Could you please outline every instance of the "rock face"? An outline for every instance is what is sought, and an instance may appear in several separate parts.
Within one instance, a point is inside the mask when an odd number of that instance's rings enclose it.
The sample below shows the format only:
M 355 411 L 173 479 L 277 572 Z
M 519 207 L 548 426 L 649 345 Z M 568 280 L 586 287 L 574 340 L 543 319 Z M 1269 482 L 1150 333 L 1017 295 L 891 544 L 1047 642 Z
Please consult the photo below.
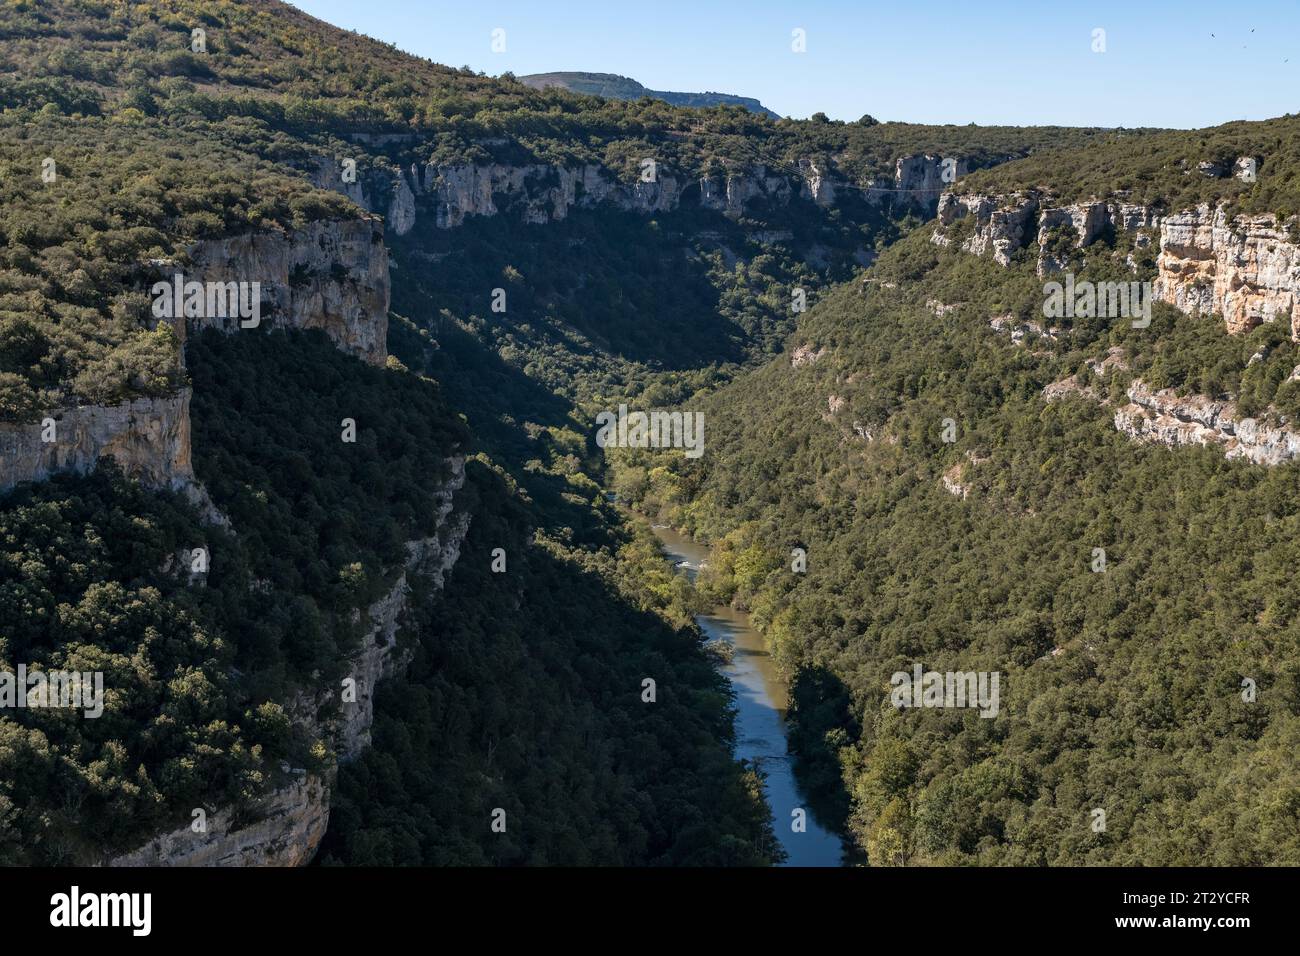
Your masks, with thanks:
M 971 489 L 969 485 L 965 484 L 962 480 L 966 466 L 966 462 L 958 462 L 941 474 L 941 484 L 946 491 L 956 497 L 964 499 L 969 496 Z
M 927 210 L 934 207 L 953 178 L 945 179 L 945 157 L 929 154 L 921 154 L 898 158 L 895 164 L 895 171 L 892 184 L 880 184 L 882 188 L 874 197 L 879 201 L 886 195 L 886 188 L 894 194 L 895 204 L 905 204 Z M 960 177 L 970 171 L 967 159 L 954 157 L 950 167 L 952 177 Z
M 206 282 L 259 282 L 261 287 L 263 319 L 292 329 L 322 329 L 340 348 L 376 365 L 385 363 L 389 285 L 388 262 L 380 223 L 374 219 L 318 222 L 290 234 L 277 231 L 259 232 L 197 243 L 189 252 L 190 266 L 184 269 L 185 279 Z M 43 480 L 59 472 L 87 473 L 104 457 L 114 460 L 127 475 L 150 487 L 180 490 L 213 521 L 227 525 L 193 475 L 190 441 L 190 390 L 186 387 L 167 397 L 139 398 L 113 406 L 85 405 L 48 410 L 33 424 L 0 424 L 0 493 L 21 482 Z M 192 318 L 175 324 L 182 342 L 188 328 L 216 327 L 229 332 L 239 327 L 239 318 Z M 183 267 L 170 261 L 154 264 L 168 280 Z M 53 419 L 53 441 L 44 440 L 49 433 L 47 419 Z
M 699 180 L 699 205 L 704 208 L 716 210 L 732 218 L 739 218 L 752 200 L 765 199 L 778 205 L 784 205 L 789 202 L 794 191 L 788 178 L 770 174 L 766 168 L 758 165 L 754 170 L 742 173 L 734 172 L 718 177 L 704 177 Z
M 224 809 L 206 819 L 204 832 L 196 833 L 188 826 L 159 836 L 137 850 L 114 858 L 107 865 L 129 867 L 154 866 L 203 866 L 218 867 L 297 866 L 309 863 L 327 828 L 329 789 L 320 777 L 299 769 L 292 773 L 293 781 L 259 801 L 243 815 L 252 820 L 242 824 L 232 809 Z
M 938 208 L 939 226 L 931 237 L 935 244 L 947 246 L 951 240 L 946 231 L 953 223 L 968 216 L 973 217 L 974 233 L 960 245 L 963 250 L 979 255 L 991 252 L 995 261 L 1004 266 L 1008 265 L 1012 255 L 1036 239 L 1040 247 L 1037 270 L 1040 277 L 1066 267 L 1061 257 L 1049 250 L 1060 247 L 1051 241 L 1063 227 L 1070 231 L 1068 248 L 1076 250 L 1091 244 L 1111 230 L 1125 232 L 1159 228 L 1162 221 L 1160 213 L 1152 207 L 1118 202 L 1089 201 L 1054 207 L 1036 190 L 1007 195 L 943 193 Z M 1144 234 L 1138 238 L 1139 245 L 1149 238 Z
M 804 344 L 797 347 L 791 352 L 790 363 L 792 368 L 797 368 L 814 365 L 826 354 L 826 348 L 815 349 L 811 344 Z
M 1027 245 L 1034 234 L 1026 225 L 1036 215 L 1039 247 L 1048 247 L 1055 232 L 1065 226 L 1073 231 L 1072 248 L 1088 246 L 1112 228 L 1117 232 L 1159 230 L 1159 252 L 1153 296 L 1187 313 L 1221 314 L 1229 333 L 1247 332 L 1263 322 L 1285 321 L 1293 339 L 1300 342 L 1300 247 L 1288 227 L 1272 215 L 1231 217 L 1224 206 L 1201 205 L 1197 208 L 1166 216 L 1150 206 L 1094 201 L 1056 207 L 1047 206 L 1033 193 L 1004 196 L 943 194 L 939 203 L 939 225 L 931 239 L 938 245 L 948 245 L 947 227 L 969 215 L 974 218 L 974 234 L 962 242 L 962 249 L 977 254 L 991 253 L 999 264 L 1008 265 L 1011 255 Z M 1042 276 L 1065 267 L 1055 254 L 1043 251 L 1039 255 L 1038 272 Z
M 1116 429 L 1136 440 L 1175 447 L 1189 445 L 1218 446 L 1229 459 L 1242 458 L 1257 464 L 1274 465 L 1296 458 L 1300 453 L 1300 433 L 1285 427 L 1266 426 L 1253 418 L 1239 417 L 1234 404 L 1201 396 L 1178 397 L 1172 389 L 1153 391 L 1139 380 L 1134 380 L 1128 390 L 1129 403 L 1116 411 L 1114 421 Z
M 182 490 L 193 483 L 189 412 L 191 392 L 187 387 L 170 396 L 159 398 L 141 398 L 111 406 L 88 405 L 52 410 L 41 417 L 54 420 L 53 442 L 44 442 L 45 423 L 0 425 L 0 493 L 21 482 L 44 480 L 58 472 L 84 473 L 94 470 L 101 457 L 111 458 L 129 475 L 150 486 Z
M 937 215 L 941 226 L 948 227 L 958 220 L 971 216 L 974 222 L 974 234 L 962 242 L 962 249 L 977 255 L 988 253 L 1001 265 L 1008 266 L 1012 254 L 1027 245 L 1039 201 L 1031 195 L 1009 197 L 1004 201 L 999 197 L 946 193 L 940 198 Z M 938 244 L 947 245 L 947 237 L 939 230 L 932 237 Z
M 1300 339 L 1300 248 L 1272 215 L 1230 218 L 1222 207 L 1203 206 L 1168 217 L 1162 227 L 1155 296 L 1185 312 L 1220 313 L 1230 333 L 1247 332 L 1262 322 L 1286 321 L 1293 339 Z
M 1058 332 L 1032 320 L 1018 321 L 1014 315 L 1008 314 L 1000 316 L 996 316 L 990 319 L 989 325 L 992 330 L 998 333 L 1008 335 L 1013 344 L 1019 346 L 1026 346 L 1037 339 L 1041 338 L 1055 341 L 1059 336 Z
M 409 653 L 397 648 L 397 635 L 411 595 L 410 576 L 419 575 L 430 581 L 435 588 L 441 588 L 446 574 L 454 566 L 470 522 L 468 512 L 451 516 L 454 494 L 464 485 L 464 458 L 450 459 L 451 475 L 447 483 L 437 494 L 439 535 L 407 542 L 407 562 L 388 594 L 370 606 L 367 613 L 370 626 L 351 662 L 348 675 L 356 681 L 356 703 L 341 704 L 337 726 L 321 728 L 323 735 L 334 738 L 336 755 L 341 763 L 351 760 L 369 746 L 374 709 L 374 693 L 379 682 L 403 671 L 409 662 Z M 308 713 L 315 714 L 335 708 L 335 693 L 331 690 L 314 699 Z
M 407 564 L 388 593 L 365 611 L 370 625 L 348 666 L 348 675 L 356 682 L 357 702 L 338 705 L 333 689 L 317 695 L 301 695 L 287 707 L 292 716 L 305 724 L 311 736 L 331 742 L 338 762 L 352 760 L 369 745 L 377 682 L 403 670 L 410 658 L 397 647 L 397 634 L 409 605 L 410 575 L 424 575 L 434 587 L 441 588 L 446 574 L 455 564 L 471 520 L 468 513 L 453 514 L 453 497 L 465 482 L 463 457 L 450 458 L 451 475 L 437 493 L 439 529 L 436 536 L 407 543 Z M 286 769 L 292 782 L 276 789 L 240 814 L 227 807 L 208 817 L 206 833 L 194 833 L 189 824 L 155 838 L 136 850 L 108 859 L 108 866 L 295 866 L 310 863 L 328 826 L 333 771 L 323 778 L 302 769 Z
M 945 194 L 939 202 L 939 226 L 931 239 L 942 246 L 952 242 L 945 229 L 968 215 L 974 218 L 975 232 L 961 247 L 978 255 L 991 250 L 995 259 L 1005 266 L 1013 253 L 1028 244 L 1030 232 L 1022 226 L 1028 215 L 1037 215 L 1039 249 L 1048 246 L 1063 226 L 1072 230 L 1071 246 L 1081 248 L 1094 242 L 1108 231 L 1160 230 L 1154 297 L 1188 314 L 1221 314 L 1229 334 L 1245 333 L 1264 322 L 1286 321 L 1292 340 L 1300 341 L 1300 245 L 1274 215 L 1230 216 L 1225 207 L 1205 205 L 1166 217 L 1151 207 L 1111 202 L 1088 202 L 1049 208 L 1035 194 L 1004 196 Z M 1172 446 L 1200 445 L 1220 447 L 1227 458 L 1274 466 L 1300 455 L 1300 433 L 1286 424 L 1270 425 L 1239 414 L 1234 403 L 1201 396 L 1178 397 L 1172 390 L 1153 391 L 1135 379 L 1128 389 L 1129 402 L 1114 413 L 1114 427 L 1135 440 Z M 1046 386 L 1042 395 L 1050 401 L 1076 395 L 1099 401 L 1101 396 L 1072 377 Z M 1051 252 L 1040 252 L 1038 271 L 1041 276 L 1064 266 Z M 1023 340 L 1025 333 L 1011 326 L 1013 341 Z
M 1074 398 L 1078 398 L 1100 405 L 1108 405 L 1109 401 L 1099 386 L 1084 384 L 1077 372 L 1063 379 L 1048 384 L 1041 391 L 1041 396 L 1047 403 Z M 1085 363 L 1094 376 L 1103 381 L 1114 371 L 1127 371 L 1129 367 L 1123 347 L 1113 345 L 1102 358 L 1088 358 Z
M 1075 249 L 1089 245 L 1101 236 L 1110 221 L 1107 205 L 1098 201 L 1063 207 L 1042 209 L 1039 218 L 1037 241 L 1042 249 L 1047 249 L 1054 231 L 1065 227 L 1072 230 L 1072 242 Z M 1040 252 L 1037 271 L 1040 276 L 1059 271 L 1065 267 L 1065 263 L 1049 253 Z
M 184 277 L 206 282 L 260 282 L 263 322 L 296 330 L 321 329 L 342 349 L 372 364 L 382 365 L 386 359 L 387 314 L 390 300 L 388 256 L 383 241 L 383 225 L 376 219 L 318 221 L 294 232 L 259 231 L 226 238 L 199 242 L 188 252 L 192 264 Z M 215 327 L 228 332 L 238 328 L 238 319 L 187 319 L 189 328 Z
M 431 213 L 436 229 L 461 227 L 468 218 L 512 214 L 533 225 L 564 220 L 573 208 L 591 208 L 607 203 L 626 211 L 647 215 L 670 211 L 685 203 L 718 211 L 732 218 L 742 217 L 751 203 L 763 202 L 783 207 L 797 196 L 826 208 L 835 205 L 841 192 L 855 187 L 839 178 L 826 160 L 806 158 L 789 170 L 774 170 L 761 163 L 689 179 L 659 168 L 652 181 L 625 182 L 611 170 L 593 164 L 571 167 L 542 164 L 432 164 L 402 168 L 381 165 L 357 172 L 354 182 L 343 181 L 341 161 L 321 156 L 311 174 L 316 185 L 342 192 L 363 208 L 386 217 L 388 229 L 401 236 L 411 231 L 420 216 Z M 925 153 L 898 158 L 892 178 L 880 177 L 862 189 L 869 202 L 910 206 L 929 212 L 944 189 L 944 158 Z M 964 174 L 970 165 L 964 158 L 954 158 L 953 174 Z

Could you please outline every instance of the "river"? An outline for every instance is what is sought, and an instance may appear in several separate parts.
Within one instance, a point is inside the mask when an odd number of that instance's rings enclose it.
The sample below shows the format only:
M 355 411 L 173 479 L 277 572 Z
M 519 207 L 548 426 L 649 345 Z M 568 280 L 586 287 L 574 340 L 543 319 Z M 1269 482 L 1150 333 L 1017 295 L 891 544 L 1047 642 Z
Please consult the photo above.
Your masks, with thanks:
M 816 821 L 795 779 L 785 731 L 787 689 L 779 674 L 760 634 L 750 625 L 748 614 L 720 606 L 696 619 L 708 639 L 720 639 L 734 646 L 733 660 L 721 668 L 736 690 L 736 756 L 756 763 L 766 775 L 765 794 L 773 814 L 775 834 L 788 855 L 786 866 L 818 867 L 842 865 L 843 847 L 840 838 Z M 707 550 L 667 527 L 653 528 L 671 562 L 693 580 L 701 562 L 707 560 Z M 799 808 L 806 810 L 805 832 L 794 832 L 792 811 Z

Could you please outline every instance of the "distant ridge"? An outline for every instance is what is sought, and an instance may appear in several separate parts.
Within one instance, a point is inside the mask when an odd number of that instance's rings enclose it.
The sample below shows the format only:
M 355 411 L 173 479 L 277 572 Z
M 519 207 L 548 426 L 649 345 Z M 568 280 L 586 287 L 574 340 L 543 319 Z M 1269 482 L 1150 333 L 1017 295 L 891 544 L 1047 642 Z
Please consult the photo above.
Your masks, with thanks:
M 576 93 L 626 100 L 635 100 L 645 96 L 656 98 L 677 106 L 701 108 L 719 105 L 739 105 L 753 112 L 777 119 L 781 118 L 778 114 L 762 105 L 757 99 L 729 94 L 710 92 L 703 93 L 660 91 L 648 89 L 636 80 L 615 74 L 583 72 L 551 72 L 518 77 L 519 81 L 534 89 L 544 89 L 557 86 Z

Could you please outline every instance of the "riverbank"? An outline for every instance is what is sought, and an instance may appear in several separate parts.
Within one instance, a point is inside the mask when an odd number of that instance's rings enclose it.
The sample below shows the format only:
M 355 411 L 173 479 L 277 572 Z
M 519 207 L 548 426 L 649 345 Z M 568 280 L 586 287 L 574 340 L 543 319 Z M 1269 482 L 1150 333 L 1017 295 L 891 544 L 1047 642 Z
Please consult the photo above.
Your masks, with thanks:
M 765 773 L 765 795 L 773 814 L 775 835 L 787 853 L 786 866 L 822 867 L 843 865 L 844 848 L 840 837 L 817 821 L 794 776 L 794 756 L 789 752 L 785 714 L 788 704 L 788 689 L 781 678 L 761 636 L 749 621 L 749 615 L 728 607 L 718 607 L 697 616 L 697 622 L 709 640 L 722 641 L 734 649 L 730 661 L 719 666 L 735 688 L 737 713 L 735 757 L 755 763 Z M 675 567 L 693 580 L 707 556 L 707 550 L 667 527 L 653 527 L 665 554 Z

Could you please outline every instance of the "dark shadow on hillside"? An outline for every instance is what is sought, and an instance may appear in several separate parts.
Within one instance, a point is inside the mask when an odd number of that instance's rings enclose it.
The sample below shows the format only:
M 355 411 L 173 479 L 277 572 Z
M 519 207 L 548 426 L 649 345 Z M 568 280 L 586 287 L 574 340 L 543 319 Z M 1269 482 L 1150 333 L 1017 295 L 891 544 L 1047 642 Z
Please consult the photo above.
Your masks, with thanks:
M 606 209 L 572 211 L 567 220 L 531 226 L 508 214 L 471 218 L 453 230 L 436 229 L 430 209 L 410 234 L 392 243 L 400 268 L 394 273 L 394 310 L 418 320 L 444 309 L 462 320 L 474 314 L 494 326 L 493 334 L 509 332 L 524 348 L 540 352 L 557 347 L 575 355 L 598 360 L 602 355 L 664 369 L 688 369 L 744 360 L 747 332 L 721 313 L 719 292 L 708 277 L 707 266 L 690 247 L 697 223 L 686 229 L 678 213 L 652 217 Z M 708 218 L 714 231 L 736 233 L 731 243 L 744 242 L 734 225 L 715 213 Z M 493 289 L 505 290 L 505 312 L 493 311 Z
M 472 450 L 485 452 L 528 492 L 548 519 L 549 526 L 572 528 L 575 543 L 584 543 L 600 531 L 600 524 L 589 505 L 572 497 L 573 489 L 563 476 L 524 467 L 531 459 L 545 462 L 554 450 L 549 435 L 526 426 L 573 430 L 581 434 L 594 435 L 595 425 L 574 420 L 567 401 L 504 360 L 477 338 L 453 323 L 442 324 L 436 348 L 395 321 L 390 321 L 389 349 L 407 365 L 437 380 L 448 400 L 463 413 L 473 436 Z
M 795 775 L 819 821 L 845 838 L 846 858 L 851 864 L 857 851 L 853 842 L 847 835 L 850 798 L 842 778 L 837 748 L 859 738 L 860 727 L 853 710 L 848 687 L 828 669 L 818 666 L 803 668 L 796 673 L 789 687 L 788 734 L 790 750 L 795 756 Z
M 511 495 L 496 472 L 472 460 L 467 468 L 467 489 L 479 503 L 458 560 L 442 589 L 434 594 L 416 577 L 411 626 L 402 640 L 413 639 L 414 659 L 405 677 L 386 682 L 378 692 L 373 747 L 339 773 L 335 803 L 319 862 L 355 865 L 761 865 L 772 840 L 767 808 L 729 751 L 730 687 L 705 655 L 694 632 L 675 629 L 621 597 L 584 557 L 566 561 L 529 542 L 538 512 Z M 492 550 L 501 547 L 509 555 L 505 573 L 492 572 Z M 642 701 L 643 679 L 656 680 L 656 702 Z M 493 832 L 490 826 L 496 808 L 504 810 L 505 832 Z

